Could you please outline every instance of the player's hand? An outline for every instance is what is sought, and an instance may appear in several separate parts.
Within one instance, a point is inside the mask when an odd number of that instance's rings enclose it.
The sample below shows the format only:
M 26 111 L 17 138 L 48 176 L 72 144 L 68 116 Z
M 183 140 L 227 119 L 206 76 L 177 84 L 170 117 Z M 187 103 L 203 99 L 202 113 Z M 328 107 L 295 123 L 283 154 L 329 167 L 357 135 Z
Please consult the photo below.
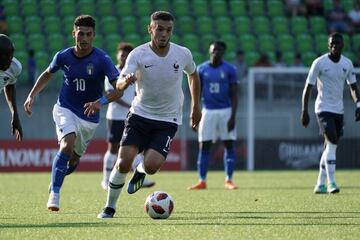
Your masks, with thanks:
M 22 128 L 18 116 L 14 116 L 12 119 L 11 124 L 12 130 L 11 128 L 12 132 L 12 135 L 15 136 L 16 140 L 21 141 L 23 136 Z
M 190 124 L 191 128 L 195 131 L 197 131 L 199 123 L 201 119 L 202 115 L 201 111 L 199 107 L 194 107 L 191 112 L 190 115 Z
M 33 99 L 32 97 L 28 96 L 24 104 L 24 109 L 28 116 L 30 117 L 32 114 L 31 108 L 34 100 Z
M 228 122 L 227 124 L 228 132 L 232 131 L 235 127 L 235 119 L 232 117 L 231 117 Z
M 131 73 L 129 74 L 128 74 L 124 77 L 125 81 L 127 84 L 128 85 L 134 84 L 137 79 L 135 73 Z
M 84 108 L 85 108 L 84 114 L 88 117 L 90 117 L 90 116 L 95 114 L 100 111 L 101 107 L 101 105 L 99 101 L 95 101 L 93 102 L 89 102 L 84 104 Z
M 357 109 L 356 107 L 355 116 L 355 121 L 360 121 L 360 107 L 358 107 Z
M 307 111 L 302 111 L 300 119 L 302 126 L 306 128 L 308 125 L 310 121 L 309 115 Z

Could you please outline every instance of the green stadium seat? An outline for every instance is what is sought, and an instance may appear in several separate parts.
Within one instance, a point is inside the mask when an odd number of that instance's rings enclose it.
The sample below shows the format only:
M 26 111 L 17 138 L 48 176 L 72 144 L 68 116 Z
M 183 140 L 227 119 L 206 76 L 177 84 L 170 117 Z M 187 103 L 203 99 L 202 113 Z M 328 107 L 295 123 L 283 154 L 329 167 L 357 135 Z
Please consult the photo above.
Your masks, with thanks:
M 286 17 L 282 16 L 278 16 L 273 18 L 272 19 L 272 25 L 273 33 L 276 35 L 280 34 L 289 33 L 289 29 L 288 20 Z
M 14 16 L 18 16 L 19 14 L 19 6 L 21 6 L 21 5 L 18 1 L 14 0 L 3 0 L 2 3 L 2 4 L 4 7 L 4 11 L 7 17 Z
M 324 54 L 324 53 L 328 52 L 328 43 L 327 45 L 328 39 L 328 35 L 326 34 L 318 34 L 314 35 L 314 40 L 316 48 L 316 52 L 320 54 Z
M 238 45 L 237 42 L 237 36 L 233 35 L 235 34 L 227 33 L 229 34 L 225 34 L 221 35 L 221 40 L 225 42 L 227 46 L 226 52 L 236 52 L 237 46 Z
M 301 16 L 295 16 L 290 19 L 290 23 L 292 31 L 292 33 L 296 35 L 297 34 L 308 33 L 308 29 L 307 20 L 305 17 Z
M 344 54 L 343 55 L 349 58 L 350 60 L 355 61 L 356 59 L 356 54 L 353 53 L 355 52 L 350 51 L 346 51 L 342 53 Z
M 185 0 L 174 0 L 173 3 L 173 8 L 175 16 L 177 16 L 177 18 L 178 18 L 190 15 L 189 14 L 189 1 Z
M 275 39 L 272 35 L 268 34 L 262 34 L 258 36 L 259 50 L 262 52 L 273 52 L 275 51 L 276 43 Z
M 136 18 L 131 16 L 126 16 L 121 18 L 121 23 L 120 27 L 122 28 L 123 35 L 124 34 L 136 33 L 138 28 L 136 22 L 137 24 Z
M 40 33 L 42 32 L 42 28 L 41 21 L 40 17 L 36 16 L 30 16 L 26 18 L 24 22 L 26 31 L 29 34 Z
M 352 47 L 355 52 L 360 52 L 360 34 L 354 34 L 352 37 Z
M 326 11 L 332 8 L 333 8 L 333 0 L 323 0 L 322 3 L 324 7 L 325 12 Z
M 246 7 L 246 3 L 245 0 L 230 0 L 229 3 L 229 8 L 231 13 L 233 17 L 245 16 L 247 13 Z
M 104 46 L 103 41 L 104 37 L 100 34 L 97 34 L 94 39 L 93 42 L 93 46 L 97 47 L 98 48 L 103 49 L 103 44 Z
M 35 33 L 30 33 L 27 38 L 28 46 L 29 48 L 34 49 L 35 52 L 42 50 L 43 50 L 46 45 L 46 43 L 45 38 L 43 34 Z
M 313 52 L 306 52 L 302 53 L 302 58 L 305 66 L 310 67 L 312 63 L 315 59 L 317 56 L 317 54 Z
M 190 8 L 191 8 L 194 15 L 195 16 L 205 16 L 209 15 L 208 5 L 206 0 L 192 0 L 191 3 Z
M 50 52 L 56 52 L 64 48 L 65 48 L 64 36 L 62 34 L 58 33 L 52 33 L 47 36 L 48 47 Z
M 297 48 L 297 52 L 307 52 L 314 51 L 314 45 L 312 36 L 308 34 L 298 34 L 297 36 L 296 34 L 295 40 Z
M 259 16 L 264 16 L 265 14 L 265 5 L 264 7 L 265 2 L 261 0 L 252 0 L 249 4 L 249 14 L 254 17 Z
M 72 36 L 72 35 L 69 34 L 65 39 L 66 47 L 71 47 L 75 45 L 75 40 Z
M 192 55 L 195 63 L 197 64 L 195 65 L 198 65 L 202 63 L 204 61 L 203 56 L 200 52 L 196 51 L 192 51 Z
M 226 1 L 220 0 L 213 0 L 209 2 L 211 3 L 210 4 L 211 12 L 214 17 L 227 16 L 228 14 L 226 3 Z
M 138 18 L 139 28 L 138 27 L 139 32 L 143 35 L 146 35 L 147 37 L 148 33 L 148 26 L 150 23 L 150 17 L 146 16 L 144 16 L 139 19 Z
M 73 29 L 74 19 L 75 21 L 75 16 L 67 16 L 63 18 L 62 21 L 63 33 L 67 35 L 68 34 L 70 35 L 72 33 Z
M 202 17 L 198 17 L 196 21 L 196 25 L 198 30 L 198 33 L 202 35 L 203 34 L 209 34 L 213 32 L 213 28 L 212 19 L 210 17 L 204 16 L 200 16 Z
M 170 1 L 164 0 L 155 0 L 154 3 L 155 11 L 163 10 L 164 11 L 169 11 L 171 10 L 170 5 Z
M 246 51 L 244 56 L 245 60 L 249 67 L 250 66 L 254 66 L 254 65 L 258 59 L 259 59 L 260 55 L 258 52 L 252 51 L 248 51 L 248 52 Z
M 242 34 L 247 34 L 251 31 L 250 26 L 250 21 L 248 17 L 244 16 L 239 16 L 234 19 L 235 30 L 237 34 L 241 35 Z
M 194 31 L 194 23 L 193 18 L 187 16 L 183 16 L 178 19 L 178 23 L 177 25 L 179 29 L 182 34 L 193 33 Z
M 311 26 L 311 30 L 314 35 L 327 33 L 327 26 L 326 19 L 323 17 L 318 16 L 314 16 L 309 18 L 309 25 Z
M 97 7 L 98 15 L 101 16 L 105 17 L 106 16 L 113 16 L 113 8 L 114 10 L 113 2 L 110 0 L 99 0 L 101 1 L 97 1 Z
M 49 34 L 50 33 L 54 33 L 59 31 L 59 26 L 61 26 L 61 21 L 59 17 L 55 16 L 49 16 L 43 19 L 43 23 L 45 31 Z
M 107 33 L 117 33 L 118 31 L 118 22 L 116 18 L 114 16 L 110 15 L 105 15 L 100 21 L 101 28 L 102 32 L 106 34 Z
M 230 63 L 234 63 L 236 58 L 236 52 L 232 51 L 227 51 L 226 53 L 225 51 L 225 55 L 224 57 L 225 61 L 229 62 Z
M 288 52 L 283 52 L 283 60 L 286 64 L 290 66 L 294 64 L 295 56 L 294 52 L 292 51 L 286 51 Z
M 281 0 L 268 0 L 267 2 L 268 10 L 268 14 L 270 17 L 283 16 L 284 14 L 284 5 Z
M 22 9 L 22 13 L 24 17 L 31 16 L 33 16 L 38 15 L 37 10 L 38 9 L 37 2 L 36 0 L 22 0 L 21 5 Z
M 212 33 L 208 33 L 210 34 L 201 35 L 201 40 L 202 46 L 201 46 L 203 51 L 207 53 L 209 51 L 209 47 L 210 43 L 216 40 L 218 40 L 218 37 Z
M 57 15 L 57 8 L 55 3 L 54 5 L 54 1 L 50 0 L 40 0 L 40 3 L 39 1 L 41 15 L 44 17 L 49 16 L 53 16 Z
M 221 17 L 216 17 L 215 20 L 215 24 L 217 31 L 218 34 L 223 34 L 232 33 L 232 22 L 230 18 L 225 16 Z
M 118 43 L 122 41 L 122 39 L 120 35 L 118 34 L 108 34 L 106 35 L 105 36 L 106 50 L 112 57 L 114 52 L 116 55 L 117 47 Z
M 249 52 L 257 50 L 256 49 L 256 37 L 254 35 L 250 34 L 242 34 L 241 36 L 240 34 L 239 41 L 241 49 L 245 52 Z
M 170 39 L 171 42 L 178 44 L 180 44 L 181 41 L 179 36 L 176 34 L 172 34 L 171 38 Z M 143 41 L 144 43 L 150 41 L 150 38 L 147 34 L 146 37 L 142 38 L 144 39 Z
M 61 15 L 61 16 L 65 17 L 65 18 L 69 16 L 73 16 L 77 15 L 76 8 L 75 0 L 60 0 L 59 3 L 59 7 Z
M 119 0 L 115 1 L 115 10 L 118 16 L 120 17 L 131 16 L 133 14 L 132 5 L 132 1 L 126 0 Z
M 17 33 L 9 36 L 11 39 L 15 47 L 15 51 L 26 51 L 27 47 L 26 41 L 26 37 L 23 35 L 25 34 Z
M 84 14 L 95 15 L 96 9 L 96 7 L 95 0 L 79 0 L 78 3 L 79 12 L 80 14 Z
M 352 50 L 351 39 L 349 35 L 345 34 L 343 34 L 344 44 L 344 46 L 343 50 L 346 51 L 350 51 Z
M 41 72 L 45 70 L 48 66 L 50 63 L 49 55 L 44 51 L 38 50 L 40 51 L 35 51 L 35 55 L 34 55 L 37 67 Z
M 9 16 L 11 17 L 7 17 L 8 29 L 9 33 L 11 34 L 15 33 L 19 33 L 23 31 L 23 20 L 18 16 Z
M 18 59 L 23 66 L 26 65 L 28 56 L 27 52 L 24 49 L 23 51 L 19 50 L 15 50 L 14 55 L 16 59 Z
M 198 51 L 199 49 L 199 38 L 194 34 L 186 34 L 182 36 L 182 41 L 183 45 L 192 51 Z
M 258 35 L 266 34 L 270 33 L 270 22 L 268 18 L 263 16 L 253 17 L 253 28 L 254 32 Z
M 277 43 L 278 49 L 282 52 L 290 51 L 294 51 L 294 39 L 292 35 L 288 34 L 281 34 L 277 36 Z
M 131 33 L 133 34 L 125 34 L 124 39 L 124 41 L 131 43 L 134 47 L 136 47 L 143 43 L 143 38 L 139 35 L 135 33 Z
M 150 16 L 150 15 L 152 11 L 152 6 L 151 8 L 152 2 L 148 0 L 138 0 L 133 3 L 135 3 L 135 7 L 137 15 L 137 16 L 141 17 L 146 16 Z
M 354 4 L 356 0 L 342 0 L 342 5 L 344 8 L 345 12 L 347 12 L 347 14 L 350 10 L 354 9 Z

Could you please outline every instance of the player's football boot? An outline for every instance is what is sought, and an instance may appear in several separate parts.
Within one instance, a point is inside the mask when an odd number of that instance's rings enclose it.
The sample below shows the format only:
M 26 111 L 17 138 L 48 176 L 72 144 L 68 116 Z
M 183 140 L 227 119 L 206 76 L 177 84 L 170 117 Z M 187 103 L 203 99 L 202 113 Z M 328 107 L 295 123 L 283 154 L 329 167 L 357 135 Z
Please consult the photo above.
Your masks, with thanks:
M 188 190 L 198 190 L 207 189 L 207 186 L 205 181 L 199 181 L 199 182 L 189 187 L 188 186 Z
M 327 192 L 327 187 L 323 184 L 319 185 L 316 185 L 314 189 L 314 193 L 317 194 L 326 194 Z
M 143 186 L 142 187 L 150 188 L 151 187 L 155 185 L 155 181 L 150 180 L 146 178 L 145 178 L 143 182 Z
M 327 188 L 327 192 L 332 194 L 339 193 L 340 191 L 340 190 L 337 186 L 335 182 L 333 182 L 329 184 Z
M 226 180 L 224 186 L 225 189 L 232 190 L 238 189 L 238 186 L 231 181 L 233 180 Z
M 59 211 L 59 206 L 60 194 L 58 193 L 51 192 L 49 196 L 49 198 L 47 204 L 47 208 L 52 211 Z
M 102 212 L 97 215 L 97 218 L 101 219 L 106 218 L 113 218 L 113 217 L 115 213 L 115 209 L 109 207 L 105 207 Z
M 130 194 L 132 194 L 139 190 L 143 185 L 144 180 L 146 175 L 145 173 L 138 172 L 136 169 L 133 175 L 128 184 L 127 192 Z

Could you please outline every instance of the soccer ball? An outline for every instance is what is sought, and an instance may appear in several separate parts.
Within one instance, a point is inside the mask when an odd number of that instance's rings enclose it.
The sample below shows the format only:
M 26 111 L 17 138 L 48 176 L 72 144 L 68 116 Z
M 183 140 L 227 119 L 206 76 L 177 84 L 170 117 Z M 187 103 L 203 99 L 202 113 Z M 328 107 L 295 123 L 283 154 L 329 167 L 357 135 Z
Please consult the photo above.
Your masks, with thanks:
M 164 219 L 168 218 L 171 214 L 173 210 L 174 206 L 174 203 L 171 197 L 168 193 L 160 191 L 156 191 L 149 195 L 146 199 L 144 207 L 146 212 L 151 218 L 156 219 Z

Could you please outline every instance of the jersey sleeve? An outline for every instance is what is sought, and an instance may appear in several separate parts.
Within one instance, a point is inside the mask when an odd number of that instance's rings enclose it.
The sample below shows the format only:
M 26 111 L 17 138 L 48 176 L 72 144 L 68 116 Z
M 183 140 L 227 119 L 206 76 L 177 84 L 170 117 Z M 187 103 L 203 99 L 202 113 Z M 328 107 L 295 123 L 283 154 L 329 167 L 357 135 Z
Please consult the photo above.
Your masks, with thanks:
M 186 58 L 185 61 L 186 65 L 185 63 L 184 71 L 186 74 L 190 74 L 194 73 L 196 69 L 196 65 L 193 59 L 193 57 L 190 51 L 186 48 L 185 47 L 186 52 L 185 57 Z
M 113 63 L 110 57 L 106 54 L 104 58 L 104 60 L 103 64 L 105 76 L 106 76 L 108 80 L 109 81 L 106 81 L 111 83 L 116 80 L 119 76 L 119 72 Z
M 53 58 L 49 66 L 49 69 L 51 73 L 55 73 L 56 72 L 60 69 L 61 65 L 61 61 L 60 52 L 57 52 Z
M 318 60 L 315 60 L 312 64 L 307 77 L 306 82 L 307 84 L 311 85 L 315 85 L 317 78 L 320 72 L 320 68 L 319 64 L 320 65 Z
M 134 50 L 130 52 L 126 60 L 125 65 L 121 72 L 121 76 L 123 76 L 131 73 L 135 73 L 138 67 L 138 51 Z
M 350 64 L 350 69 L 348 73 L 347 80 L 347 84 L 349 85 L 355 83 L 356 83 L 357 79 L 356 81 L 356 75 L 354 71 L 354 67 L 352 62 L 350 60 L 349 66 Z
M 13 73 L 15 78 L 18 78 L 20 76 L 22 69 L 22 65 L 15 57 L 13 58 L 14 66 Z

